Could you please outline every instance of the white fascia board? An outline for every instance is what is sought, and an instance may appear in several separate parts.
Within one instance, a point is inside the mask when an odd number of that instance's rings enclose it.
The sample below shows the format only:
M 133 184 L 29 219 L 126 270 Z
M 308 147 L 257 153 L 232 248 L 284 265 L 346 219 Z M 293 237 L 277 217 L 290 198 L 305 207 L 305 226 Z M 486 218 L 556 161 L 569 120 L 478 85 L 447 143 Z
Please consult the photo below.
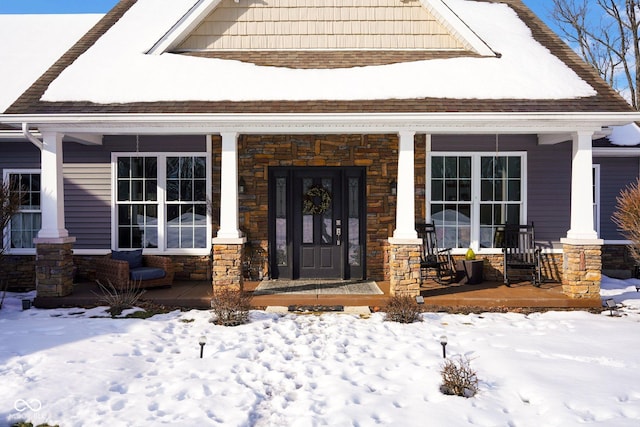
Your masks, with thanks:
M 195 4 L 181 18 L 168 32 L 149 49 L 148 54 L 159 55 L 171 50 L 176 46 L 197 27 L 200 23 L 211 11 L 217 7 L 221 0 L 197 0 Z
M 640 157 L 640 148 L 636 147 L 624 147 L 594 147 L 592 151 L 593 157 Z
M 495 57 L 498 54 L 490 48 L 487 43 L 478 36 L 443 0 L 421 0 L 422 5 L 433 14 L 443 26 L 452 32 L 455 37 L 465 44 L 469 44 L 475 52 L 483 56 Z
M 196 134 L 205 133 L 215 133 L 231 130 L 244 133 L 276 133 L 280 132 L 295 133 L 325 132 L 329 133 L 362 132 L 381 133 L 398 132 L 404 130 L 430 134 L 493 134 L 497 133 L 548 134 L 570 134 L 577 131 L 599 132 L 606 126 L 626 124 L 635 121 L 640 121 L 640 112 L 624 113 L 400 113 L 296 114 L 103 114 L 51 115 L 0 115 L 0 123 L 19 125 L 25 122 L 38 129 L 68 134 L 95 133 L 111 134 L 120 133 L 167 133 L 176 132 Z

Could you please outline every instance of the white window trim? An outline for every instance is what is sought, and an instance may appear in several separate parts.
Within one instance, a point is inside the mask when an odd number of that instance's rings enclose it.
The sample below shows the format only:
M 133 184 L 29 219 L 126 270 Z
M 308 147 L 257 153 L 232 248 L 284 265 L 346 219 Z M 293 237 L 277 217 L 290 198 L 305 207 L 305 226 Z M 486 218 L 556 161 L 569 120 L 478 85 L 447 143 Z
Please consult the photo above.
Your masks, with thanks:
M 3 236 L 3 247 L 7 249 L 5 249 L 5 254 L 18 255 L 36 255 L 36 248 L 11 248 L 10 235 L 11 237 L 11 221 L 5 231 L 7 232 Z M 37 168 L 17 168 L 15 169 L 4 169 L 3 178 L 3 183 L 7 183 L 11 174 L 41 174 L 41 169 Z M 40 209 L 40 213 L 42 214 L 42 209 Z
M 600 217 L 601 219 L 600 210 L 601 205 L 600 201 L 601 191 L 600 184 L 601 186 L 600 175 L 600 164 L 593 164 L 592 166 L 594 173 L 594 181 L 593 183 L 595 191 L 594 194 L 594 204 L 595 208 L 594 213 L 594 229 L 596 232 L 599 239 L 600 236 Z
M 450 151 L 430 151 L 427 156 L 426 165 L 426 189 L 425 196 L 426 210 L 426 222 L 431 222 L 431 160 L 433 156 L 471 157 L 472 161 L 471 170 L 472 179 L 471 200 L 472 217 L 477 219 L 478 223 L 472 223 L 471 232 L 471 247 L 476 253 L 483 254 L 492 254 L 501 253 L 500 248 L 485 248 L 481 249 L 479 246 L 480 236 L 480 229 L 479 225 L 481 184 L 480 175 L 480 165 L 481 157 L 492 156 L 504 156 L 521 157 L 522 176 L 521 181 L 521 198 L 520 223 L 527 224 L 527 204 L 528 198 L 527 189 L 528 187 L 527 152 L 521 151 L 477 151 L 472 152 Z M 452 248 L 452 254 L 466 254 L 467 248 Z
M 118 250 L 116 243 L 118 234 L 117 219 L 117 158 L 122 157 L 158 157 L 158 182 L 166 179 L 166 157 L 206 157 L 206 194 L 210 195 L 212 191 L 212 158 L 210 150 L 206 152 L 111 152 L 111 250 Z M 166 248 L 166 230 L 167 226 L 165 217 L 166 195 L 164 186 L 158 185 L 157 203 L 158 207 L 158 248 L 144 248 L 144 253 L 163 255 L 187 255 L 200 256 L 210 254 L 211 248 L 212 222 L 210 209 L 207 208 L 206 248 Z

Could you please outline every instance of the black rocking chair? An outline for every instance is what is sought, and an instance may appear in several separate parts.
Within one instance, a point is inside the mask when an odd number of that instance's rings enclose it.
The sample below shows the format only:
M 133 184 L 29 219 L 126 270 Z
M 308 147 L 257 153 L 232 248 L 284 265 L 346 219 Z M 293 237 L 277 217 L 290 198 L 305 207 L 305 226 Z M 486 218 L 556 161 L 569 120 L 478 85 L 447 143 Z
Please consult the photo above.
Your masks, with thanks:
M 438 249 L 435 225 L 431 223 L 429 224 L 417 224 L 418 237 L 422 239 L 422 246 L 420 267 L 421 273 L 421 283 L 425 279 L 433 278 L 438 284 L 450 284 L 455 280 L 456 275 L 451 255 L 451 248 L 445 249 Z M 429 272 L 434 272 L 430 277 Z
M 504 258 L 504 283 L 509 287 L 514 274 L 513 270 L 529 270 L 531 275 L 531 281 L 534 286 L 540 286 L 542 281 L 541 272 L 541 260 L 540 249 L 535 247 L 535 243 L 534 224 L 529 225 L 519 225 L 507 224 L 497 229 L 496 236 L 496 241 L 501 241 L 495 246 L 502 247 Z

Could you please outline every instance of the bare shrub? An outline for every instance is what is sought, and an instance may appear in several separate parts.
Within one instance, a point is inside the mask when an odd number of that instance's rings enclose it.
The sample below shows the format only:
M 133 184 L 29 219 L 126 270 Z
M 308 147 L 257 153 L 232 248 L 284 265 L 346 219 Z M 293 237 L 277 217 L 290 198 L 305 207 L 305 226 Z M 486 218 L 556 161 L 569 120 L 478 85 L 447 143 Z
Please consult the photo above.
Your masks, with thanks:
M 211 307 L 214 315 L 210 322 L 218 325 L 227 326 L 235 326 L 248 323 L 252 297 L 241 290 L 226 286 L 215 289 L 211 302 Z
M 99 281 L 96 281 L 102 293 L 102 295 L 95 293 L 100 299 L 100 301 L 104 303 L 110 307 L 108 311 L 113 316 L 118 316 L 126 309 L 136 306 L 141 297 L 145 292 L 145 290 L 140 289 L 140 282 L 129 280 L 126 287 L 123 289 L 116 289 L 110 281 L 108 281 L 106 286 Z
M 613 222 L 617 225 L 619 230 L 626 238 L 632 242 L 628 247 L 633 258 L 636 264 L 640 264 L 640 177 L 636 182 L 623 189 L 617 198 L 616 209 L 612 217 Z
M 474 396 L 478 390 L 478 382 L 477 373 L 471 368 L 469 359 L 465 357 L 460 356 L 448 359 L 444 362 L 441 373 L 443 382 L 440 389 L 443 394 L 460 396 L 469 398 Z
M 402 323 L 411 323 L 423 320 L 420 315 L 421 315 L 422 310 L 413 297 L 405 295 L 400 296 L 392 296 L 384 309 L 385 313 L 385 321 L 392 321 Z

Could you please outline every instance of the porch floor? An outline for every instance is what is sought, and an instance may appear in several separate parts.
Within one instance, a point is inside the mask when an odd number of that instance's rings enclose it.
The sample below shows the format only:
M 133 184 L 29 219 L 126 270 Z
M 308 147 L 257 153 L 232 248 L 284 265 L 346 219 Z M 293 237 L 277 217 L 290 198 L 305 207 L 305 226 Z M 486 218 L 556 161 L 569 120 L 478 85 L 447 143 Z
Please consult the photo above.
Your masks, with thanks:
M 499 282 L 484 282 L 476 285 L 454 284 L 444 286 L 429 282 L 420 287 L 425 307 L 431 310 L 454 308 L 468 308 L 488 310 L 528 308 L 537 309 L 596 309 L 602 306 L 601 298 L 581 299 L 572 299 L 563 294 L 561 283 L 544 283 L 539 287 L 534 287 L 528 282 L 513 284 L 510 288 Z M 389 282 L 376 282 L 384 295 L 333 295 L 329 294 L 289 295 L 282 294 L 253 296 L 252 305 L 256 308 L 264 308 L 270 306 L 366 306 L 375 309 L 385 306 L 389 298 Z M 209 309 L 212 290 L 211 281 L 175 281 L 171 288 L 148 289 L 141 300 L 170 307 Z M 80 307 L 100 306 L 100 290 L 94 282 L 74 284 L 73 294 L 65 297 L 37 297 L 34 301 L 34 306 L 41 308 Z M 252 293 L 260 282 L 245 282 L 245 290 Z

